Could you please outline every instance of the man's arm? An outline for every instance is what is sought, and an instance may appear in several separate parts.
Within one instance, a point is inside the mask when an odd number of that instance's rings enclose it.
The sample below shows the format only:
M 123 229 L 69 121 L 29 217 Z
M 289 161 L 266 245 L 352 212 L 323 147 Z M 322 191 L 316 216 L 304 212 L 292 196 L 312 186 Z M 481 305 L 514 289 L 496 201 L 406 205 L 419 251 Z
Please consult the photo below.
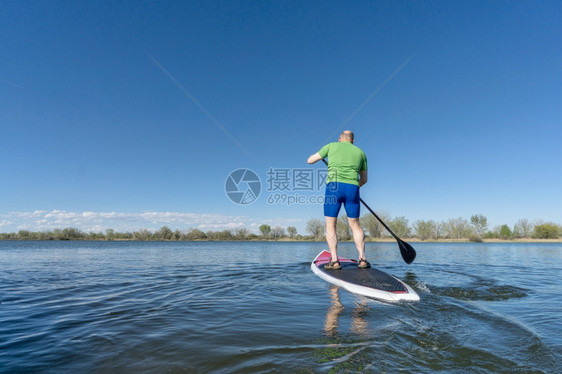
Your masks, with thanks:
M 322 158 L 319 153 L 316 153 L 312 155 L 308 158 L 308 164 L 312 164 L 316 163 L 316 162 L 321 160 Z
M 359 171 L 359 185 L 360 187 L 367 183 L 368 177 L 368 175 L 367 170 L 361 170 L 363 171 Z

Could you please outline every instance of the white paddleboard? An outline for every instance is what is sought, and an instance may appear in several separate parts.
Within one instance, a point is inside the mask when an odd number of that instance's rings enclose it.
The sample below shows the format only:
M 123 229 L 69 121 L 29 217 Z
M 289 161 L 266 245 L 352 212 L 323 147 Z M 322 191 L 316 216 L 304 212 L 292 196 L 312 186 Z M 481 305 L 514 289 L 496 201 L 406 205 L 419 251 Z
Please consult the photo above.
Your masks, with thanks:
M 323 267 L 331 261 L 331 255 L 329 251 L 324 250 L 315 258 L 311 265 L 312 271 L 319 277 L 328 282 L 341 287 L 353 293 L 381 300 L 393 302 L 402 300 L 413 301 L 419 301 L 420 299 L 417 293 L 409 286 L 395 277 L 375 268 L 359 269 L 357 261 L 337 256 L 342 268 L 338 270 L 327 270 Z

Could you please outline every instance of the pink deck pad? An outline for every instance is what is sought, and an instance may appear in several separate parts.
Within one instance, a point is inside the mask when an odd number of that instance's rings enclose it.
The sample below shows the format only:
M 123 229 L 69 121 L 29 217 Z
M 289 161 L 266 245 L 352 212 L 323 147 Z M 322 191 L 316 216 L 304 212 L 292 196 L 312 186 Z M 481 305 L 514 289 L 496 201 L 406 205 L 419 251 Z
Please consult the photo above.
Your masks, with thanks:
M 330 262 L 331 260 L 331 256 L 330 252 L 325 250 L 318 256 L 315 262 L 317 266 L 319 266 Z M 338 260 L 341 262 L 352 263 L 356 263 L 357 261 L 350 259 L 345 258 L 338 256 Z

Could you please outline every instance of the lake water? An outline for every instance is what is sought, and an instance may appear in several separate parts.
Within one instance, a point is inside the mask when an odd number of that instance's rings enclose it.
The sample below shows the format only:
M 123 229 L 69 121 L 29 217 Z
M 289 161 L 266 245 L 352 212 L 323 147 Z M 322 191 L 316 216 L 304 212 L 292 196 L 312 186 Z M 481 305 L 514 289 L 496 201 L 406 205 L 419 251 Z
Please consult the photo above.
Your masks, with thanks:
M 560 373 L 562 365 L 562 244 L 458 244 L 413 243 L 419 255 L 411 266 L 402 261 L 396 243 L 367 243 L 367 255 L 373 265 L 406 281 L 420 294 L 420 302 L 391 304 L 360 297 L 326 283 L 311 272 L 310 261 L 325 247 L 324 243 L 219 242 L 0 242 L 0 372 L 87 373 L 124 372 L 231 373 L 235 372 L 308 373 L 366 372 L 467 373 Z M 339 254 L 356 258 L 356 251 L 351 243 L 343 243 Z

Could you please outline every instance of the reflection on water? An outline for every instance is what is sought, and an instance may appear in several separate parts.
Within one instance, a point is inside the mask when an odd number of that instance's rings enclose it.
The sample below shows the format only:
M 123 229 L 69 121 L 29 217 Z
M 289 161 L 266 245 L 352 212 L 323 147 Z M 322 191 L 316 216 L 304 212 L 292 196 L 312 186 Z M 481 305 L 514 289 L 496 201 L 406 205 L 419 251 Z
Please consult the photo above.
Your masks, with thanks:
M 331 303 L 326 315 L 325 325 L 324 329 L 327 336 L 333 336 L 337 334 L 338 320 L 341 314 L 345 308 L 341 303 L 339 293 L 339 287 L 331 284 L 330 291 Z
M 330 285 L 330 297 L 331 303 L 328 309 L 324 326 L 326 336 L 331 337 L 336 336 L 338 333 L 339 319 L 345 308 L 340 299 L 340 292 L 347 292 L 339 289 L 339 287 L 334 285 Z M 366 298 L 360 298 L 358 302 L 355 304 L 351 313 L 351 326 L 350 331 L 357 335 L 365 334 L 368 330 L 368 323 L 365 318 L 368 308 Z

